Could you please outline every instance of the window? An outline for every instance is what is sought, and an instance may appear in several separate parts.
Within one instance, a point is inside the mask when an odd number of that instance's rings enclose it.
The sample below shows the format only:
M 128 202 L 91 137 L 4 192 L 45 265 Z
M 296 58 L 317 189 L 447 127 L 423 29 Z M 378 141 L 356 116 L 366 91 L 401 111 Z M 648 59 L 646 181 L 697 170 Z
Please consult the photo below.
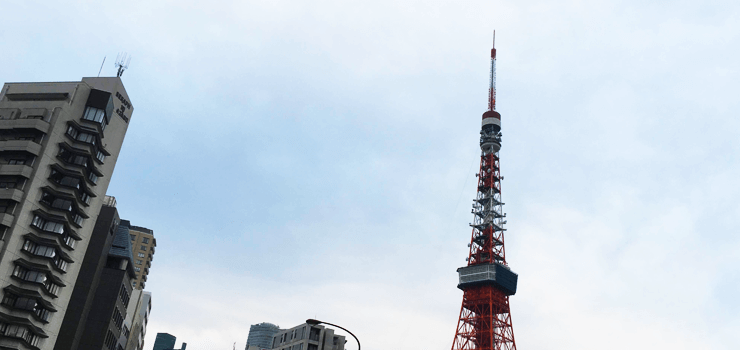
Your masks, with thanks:
M 97 184 L 98 178 L 99 177 L 95 174 L 91 172 L 90 172 L 88 176 L 88 178 L 92 183 Z
M 135 241 L 136 240 L 136 236 L 132 234 L 130 235 L 131 241 Z
M 26 164 L 26 160 L 24 159 L 10 159 L 8 163 L 10 165 L 24 165 Z
M 96 156 L 96 157 L 100 162 L 104 162 L 106 156 L 102 151 L 98 150 Z
M 0 322 L 0 335 L 12 338 L 18 338 L 22 339 L 32 346 L 37 347 L 40 345 L 40 337 L 30 331 L 26 326 L 22 326 L 16 325 Z
M 140 250 L 145 251 L 147 250 L 147 247 L 143 245 L 141 245 Z
M 145 237 L 143 238 L 142 239 L 142 243 L 147 244 L 149 243 L 149 238 Z
M 47 321 L 51 315 L 51 311 L 47 309 L 39 302 L 34 298 L 24 297 L 18 296 L 8 292 L 6 292 L 4 297 L 2 301 L 2 304 L 18 309 L 28 311 L 34 314 L 43 321 Z
M 55 266 L 56 266 L 61 270 L 66 272 L 67 266 L 68 266 L 68 262 L 64 260 L 59 257 L 57 257 L 53 259 Z
M 56 209 L 67 211 L 72 211 L 73 209 L 72 204 L 72 200 L 64 198 L 57 197 L 48 192 L 44 191 L 42 195 L 41 202 Z
M 128 307 L 128 305 L 130 298 L 129 294 L 125 286 L 122 283 L 121 288 L 119 293 L 119 297 L 125 307 Z
M 143 261 L 139 259 L 138 259 L 134 262 L 138 265 L 142 265 Z
M 105 111 L 101 109 L 89 106 L 87 106 L 83 115 L 82 119 L 87 120 L 93 121 L 97 122 L 101 124 L 105 124 L 104 119 L 105 121 Z
M 66 162 L 69 163 L 82 166 L 87 168 L 88 162 L 88 157 L 86 156 L 76 154 L 70 151 L 65 148 L 61 148 L 59 153 L 59 157 Z
M 70 125 L 67 130 L 66 134 L 73 138 L 75 140 L 79 133 L 77 129 Z
M 46 282 L 47 277 L 46 273 L 38 271 L 33 270 L 29 270 L 21 266 L 16 265 L 13 271 L 13 276 L 18 277 L 24 280 L 29 282 L 42 283 Z
M 44 245 L 38 244 L 30 240 L 26 240 L 22 249 L 34 255 L 42 257 L 50 258 L 54 258 L 58 255 L 57 250 L 55 247 Z
M 63 223 L 55 222 L 46 220 L 37 215 L 35 215 L 33 220 L 32 225 L 44 231 L 54 233 L 60 234 L 64 234 L 65 231 Z
M 135 280 L 132 284 L 132 285 L 135 289 L 136 285 L 136 281 Z
M 83 217 L 78 214 L 74 214 L 73 217 L 73 221 L 76 225 L 81 226 L 82 226 L 84 219 Z
M 145 254 L 140 252 L 138 253 L 138 257 L 144 258 L 145 256 Z
M 82 142 L 88 143 L 94 145 L 96 144 L 96 140 L 95 135 L 88 133 L 81 132 L 75 139 Z
M 122 326 L 123 322 L 123 317 L 120 312 L 118 308 L 116 307 L 114 311 L 114 313 L 112 319 L 116 327 L 120 330 Z
M 109 330 L 108 329 L 104 343 L 108 349 L 113 350 L 116 344 L 117 340 L 113 333 Z M 90 108 L 92 107 L 87 107 Z
M 60 172 L 55 169 L 52 169 L 50 179 L 60 185 L 73 188 L 80 189 L 80 185 L 81 179 L 71 176 L 66 175 Z
M 17 265 L 13 271 L 12 275 L 16 277 L 29 282 L 42 284 L 48 292 L 55 296 L 58 295 L 58 292 L 61 287 L 57 284 L 51 281 L 46 272 L 40 271 L 31 270 L 21 266 Z
M 136 272 L 140 272 L 141 270 L 141 268 L 139 267 L 134 267 L 134 269 Z
M 70 236 L 66 236 L 64 240 L 65 245 L 67 245 L 70 249 L 74 249 L 76 245 L 76 240 L 74 239 Z
M 16 188 L 17 183 L 15 182 L 0 182 L 0 189 L 11 189 Z
M 89 205 L 90 203 L 91 196 L 88 194 L 83 192 L 83 193 L 80 194 L 80 199 L 85 203 Z

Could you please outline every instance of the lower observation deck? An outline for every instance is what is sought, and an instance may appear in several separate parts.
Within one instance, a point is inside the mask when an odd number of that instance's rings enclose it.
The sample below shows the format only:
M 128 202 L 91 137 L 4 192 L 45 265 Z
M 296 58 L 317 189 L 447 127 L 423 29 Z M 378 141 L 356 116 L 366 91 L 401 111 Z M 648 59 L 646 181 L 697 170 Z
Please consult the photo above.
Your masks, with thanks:
M 459 280 L 458 288 L 464 290 L 470 287 L 481 285 L 493 285 L 497 287 L 507 295 L 513 295 L 516 293 L 518 276 L 507 267 L 499 263 L 492 263 L 488 264 L 481 264 L 458 268 Z

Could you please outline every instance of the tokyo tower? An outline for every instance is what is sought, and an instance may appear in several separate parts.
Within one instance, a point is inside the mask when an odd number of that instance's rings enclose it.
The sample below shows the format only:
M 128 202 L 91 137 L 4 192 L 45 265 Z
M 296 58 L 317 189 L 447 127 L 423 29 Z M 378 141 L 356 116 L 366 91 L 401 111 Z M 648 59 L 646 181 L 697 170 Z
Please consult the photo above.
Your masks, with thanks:
M 516 348 L 510 312 L 509 296 L 514 295 L 516 291 L 518 275 L 511 271 L 506 261 L 504 243 L 505 215 L 502 210 L 501 191 L 501 183 L 499 151 L 501 147 L 501 116 L 496 110 L 496 54 L 494 33 L 494 45 L 491 51 L 491 64 L 488 109 L 482 116 L 482 128 L 480 134 L 481 159 L 476 198 L 473 205 L 474 220 L 472 224 L 472 234 L 467 265 L 458 269 L 459 277 L 458 287 L 464 292 L 456 333 L 451 350 L 515 350 Z

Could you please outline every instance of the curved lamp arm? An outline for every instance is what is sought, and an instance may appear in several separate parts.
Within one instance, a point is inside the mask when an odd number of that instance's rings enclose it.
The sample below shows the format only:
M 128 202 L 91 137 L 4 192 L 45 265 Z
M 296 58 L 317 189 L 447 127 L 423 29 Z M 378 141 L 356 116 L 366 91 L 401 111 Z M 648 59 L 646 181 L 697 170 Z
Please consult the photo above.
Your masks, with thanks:
M 345 328 L 338 325 L 326 322 L 313 319 L 307 319 L 306 322 L 307 324 L 312 325 L 324 324 L 336 327 L 341 329 L 353 336 L 353 337 L 357 342 L 358 346 L 358 350 L 360 350 L 361 349 L 360 342 L 356 336 L 351 332 Z

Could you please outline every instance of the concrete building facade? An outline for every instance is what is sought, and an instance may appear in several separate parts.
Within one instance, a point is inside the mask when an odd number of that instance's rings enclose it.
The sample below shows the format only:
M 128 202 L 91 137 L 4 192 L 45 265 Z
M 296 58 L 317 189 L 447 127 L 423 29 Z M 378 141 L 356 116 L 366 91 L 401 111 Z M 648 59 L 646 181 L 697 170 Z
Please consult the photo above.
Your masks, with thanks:
M 333 329 L 327 328 L 321 325 L 310 325 L 304 324 L 285 330 L 281 330 L 273 336 L 271 349 L 278 350 L 344 350 L 344 346 L 346 341 L 344 336 L 335 335 Z
M 92 307 L 87 315 L 85 325 L 80 338 L 79 345 L 71 349 L 100 350 L 119 350 L 124 348 L 130 331 L 124 323 L 132 291 L 132 282 L 135 275 L 132 266 L 132 256 L 128 228 L 119 224 L 115 230 L 113 241 L 106 255 L 105 264 L 100 275 L 99 282 L 92 299 Z M 79 280 L 87 276 L 80 276 Z M 92 253 L 88 248 L 88 254 Z M 60 334 L 59 339 L 64 335 Z
M 151 293 L 137 289 L 133 289 L 130 303 L 127 312 L 125 323 L 129 325 L 131 332 L 124 350 L 143 350 L 145 342 L 146 330 L 152 305 L 151 300 Z
M 154 236 L 153 230 L 143 227 L 131 225 L 128 220 L 123 220 L 122 224 L 128 226 L 131 234 L 131 242 L 134 249 L 134 269 L 136 273 L 136 279 L 133 286 L 137 289 L 144 289 L 155 251 L 156 245 L 156 240 Z
M 86 250 L 127 130 L 133 109 L 120 78 L 84 78 L 78 82 L 42 83 L 5 83 L 0 91 L 0 286 L 2 293 L 0 304 L 0 349 L 52 349 L 58 336 Z
M 92 311 L 97 313 L 101 310 L 95 310 L 94 300 L 107 262 L 108 256 L 113 244 L 120 219 L 115 206 L 115 199 L 107 196 L 95 223 L 94 229 L 88 244 L 85 256 L 81 263 L 78 278 L 73 287 L 73 292 L 61 326 L 59 335 L 54 345 L 54 350 L 69 350 L 78 348 Z

